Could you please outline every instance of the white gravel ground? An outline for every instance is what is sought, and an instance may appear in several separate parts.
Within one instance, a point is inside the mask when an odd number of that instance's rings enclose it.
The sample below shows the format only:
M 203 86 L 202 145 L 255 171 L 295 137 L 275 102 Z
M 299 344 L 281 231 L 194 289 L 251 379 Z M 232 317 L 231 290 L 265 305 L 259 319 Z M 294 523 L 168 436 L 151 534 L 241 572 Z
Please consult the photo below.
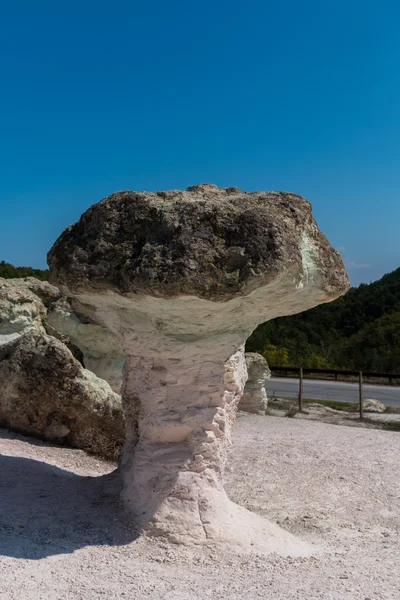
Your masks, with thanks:
M 155 540 L 136 538 L 121 519 L 112 472 L 113 466 L 99 461 L 79 451 L 59 448 L 0 430 L 0 600 L 92 600 L 96 599 L 211 600 L 263 599 L 284 600 L 363 600 L 400 599 L 400 433 L 338 426 L 307 420 L 239 415 L 225 485 L 231 499 L 281 525 L 293 533 L 316 546 L 316 554 L 310 558 L 281 558 L 276 556 L 238 555 L 229 549 L 177 547 Z

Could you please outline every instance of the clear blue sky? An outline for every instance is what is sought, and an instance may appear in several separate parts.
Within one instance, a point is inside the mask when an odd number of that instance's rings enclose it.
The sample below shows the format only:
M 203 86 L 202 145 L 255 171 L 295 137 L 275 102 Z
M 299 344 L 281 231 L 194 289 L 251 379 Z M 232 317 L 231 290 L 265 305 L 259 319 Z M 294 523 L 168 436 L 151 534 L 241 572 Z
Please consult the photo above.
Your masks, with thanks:
M 284 0 L 197 0 L 98 1 L 86 0 L 63 2 L 18 0 L 3 3 L 0 12 L 1 85 L 0 110 L 0 258 L 18 265 L 45 266 L 45 254 L 57 236 L 91 204 L 119 189 L 147 190 L 181 188 L 203 181 L 247 190 L 266 189 L 295 191 L 313 202 L 315 218 L 332 243 L 343 252 L 352 284 L 375 279 L 400 265 L 400 69 L 399 2 L 380 0 Z

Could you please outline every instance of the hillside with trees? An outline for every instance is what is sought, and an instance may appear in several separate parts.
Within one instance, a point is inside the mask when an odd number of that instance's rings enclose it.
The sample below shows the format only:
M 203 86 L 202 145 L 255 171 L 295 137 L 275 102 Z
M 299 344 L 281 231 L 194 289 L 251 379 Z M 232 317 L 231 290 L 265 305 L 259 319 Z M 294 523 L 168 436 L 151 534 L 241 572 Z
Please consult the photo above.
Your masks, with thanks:
M 247 342 L 246 350 L 261 352 L 272 365 L 284 365 L 310 367 L 327 367 L 371 371 L 400 372 L 400 268 L 371 284 L 363 284 L 356 288 L 351 288 L 346 295 L 333 302 L 294 316 L 280 318 L 260 325 Z
M 21 266 L 23 267 L 16 267 L 11 264 L 4 261 L 0 261 L 0 277 L 8 279 L 15 278 L 19 278 L 31 276 L 36 278 L 40 280 L 47 280 L 49 275 L 49 270 L 35 269 L 36 268 Z

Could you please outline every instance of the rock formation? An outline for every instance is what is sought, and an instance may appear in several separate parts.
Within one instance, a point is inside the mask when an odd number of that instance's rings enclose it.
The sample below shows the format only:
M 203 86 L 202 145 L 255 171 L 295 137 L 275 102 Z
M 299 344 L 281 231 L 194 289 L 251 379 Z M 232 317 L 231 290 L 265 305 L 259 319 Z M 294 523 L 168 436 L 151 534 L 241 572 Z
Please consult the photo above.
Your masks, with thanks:
M 303 545 L 286 532 L 229 501 L 223 488 L 222 477 L 227 445 L 234 416 L 235 390 L 225 394 L 225 363 L 240 347 L 258 324 L 273 318 L 298 312 L 335 298 L 347 290 L 348 283 L 341 259 L 318 229 L 312 217 L 310 203 L 295 194 L 276 192 L 245 193 L 237 188 L 220 189 L 209 184 L 194 186 L 186 190 L 153 193 L 121 192 L 113 194 L 87 210 L 77 223 L 67 228 L 47 255 L 52 280 L 91 321 L 106 327 L 121 340 L 126 354 L 122 394 L 127 424 L 127 438 L 120 463 L 124 481 L 123 500 L 139 526 L 156 534 L 163 534 L 178 542 L 225 541 L 261 551 L 277 551 L 290 554 L 305 552 Z
M 43 323 L 46 316 L 46 310 L 44 305 L 40 299 L 26 286 L 15 283 L 14 280 L 8 280 L 0 278 L 0 347 L 4 346 L 17 339 L 26 333 L 31 331 L 35 331 L 45 333 Z
M 73 310 L 67 299 L 63 298 L 53 304 L 49 310 L 47 317 L 47 323 L 56 331 L 66 336 L 82 353 L 82 359 L 85 367 L 101 378 L 107 381 L 115 392 L 120 392 L 122 380 L 122 373 L 125 357 L 120 340 L 108 330 L 99 325 L 91 323 L 77 315 Z
M 82 367 L 72 355 L 69 348 L 77 352 L 70 338 L 53 329 L 47 322 L 47 312 L 52 310 L 53 305 L 62 302 L 59 290 L 48 283 L 30 277 L 21 279 L 0 279 L 0 425 L 28 434 L 82 448 L 108 458 L 116 458 L 125 436 L 125 426 L 120 396 L 113 392 L 107 383 Z M 107 333 L 102 327 L 103 338 Z M 47 335 L 50 331 L 54 336 Z
M 107 383 L 82 367 L 65 345 L 58 340 L 42 332 L 33 330 L 0 347 L 0 425 L 18 431 L 60 443 L 82 448 L 107 458 L 117 458 L 125 432 L 125 428 L 121 401 L 119 396 L 113 392 Z
M 58 288 L 45 281 L 41 281 L 33 277 L 24 277 L 22 278 L 0 279 L 0 281 L 5 282 L 12 287 L 14 286 L 27 288 L 41 300 L 46 308 L 62 297 Z
M 223 404 L 226 408 L 227 423 L 225 426 L 225 432 L 224 439 L 225 445 L 231 444 L 231 430 L 235 420 L 238 406 L 242 398 L 247 378 L 247 369 L 246 365 L 243 345 L 227 361 L 224 366 L 224 393 Z
M 268 401 L 265 386 L 271 376 L 271 372 L 264 357 L 257 353 L 245 353 L 245 359 L 247 368 L 248 378 L 245 386 L 243 395 L 239 403 L 239 409 L 244 411 L 261 415 L 265 415 Z

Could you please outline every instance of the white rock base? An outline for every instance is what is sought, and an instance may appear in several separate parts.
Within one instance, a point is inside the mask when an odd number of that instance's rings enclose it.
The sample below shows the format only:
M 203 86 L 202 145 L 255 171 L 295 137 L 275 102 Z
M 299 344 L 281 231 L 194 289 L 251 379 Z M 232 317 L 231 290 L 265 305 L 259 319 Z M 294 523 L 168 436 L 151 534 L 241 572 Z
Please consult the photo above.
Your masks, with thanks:
M 124 484 L 122 495 L 125 506 L 141 530 L 150 535 L 163 536 L 176 543 L 229 543 L 245 551 L 254 551 L 263 553 L 276 552 L 283 555 L 302 556 L 312 553 L 311 548 L 277 526 L 235 504 L 229 500 L 223 487 L 222 476 L 236 411 L 247 377 L 242 348 L 227 363 L 214 361 L 202 362 L 190 360 L 150 359 L 128 356 L 125 368 L 125 385 L 123 391 L 126 414 L 128 435 L 120 463 Z
M 235 415 L 247 376 L 242 354 L 242 345 L 261 318 L 272 318 L 317 304 L 323 293 L 319 288 L 299 288 L 293 293 L 293 274 L 287 269 L 282 279 L 278 279 L 244 297 L 235 298 L 227 302 L 214 302 L 189 296 L 180 296 L 167 299 L 140 295 L 122 296 L 109 292 L 102 294 L 82 294 L 74 298 L 79 313 L 107 328 L 120 339 L 127 358 L 124 366 L 122 396 L 127 428 L 127 437 L 120 460 L 120 466 L 123 482 L 122 498 L 128 512 L 141 531 L 164 536 L 175 542 L 200 544 L 214 542 L 224 542 L 259 552 L 278 552 L 282 554 L 309 554 L 310 548 L 286 532 L 229 501 L 223 488 L 223 473 Z

